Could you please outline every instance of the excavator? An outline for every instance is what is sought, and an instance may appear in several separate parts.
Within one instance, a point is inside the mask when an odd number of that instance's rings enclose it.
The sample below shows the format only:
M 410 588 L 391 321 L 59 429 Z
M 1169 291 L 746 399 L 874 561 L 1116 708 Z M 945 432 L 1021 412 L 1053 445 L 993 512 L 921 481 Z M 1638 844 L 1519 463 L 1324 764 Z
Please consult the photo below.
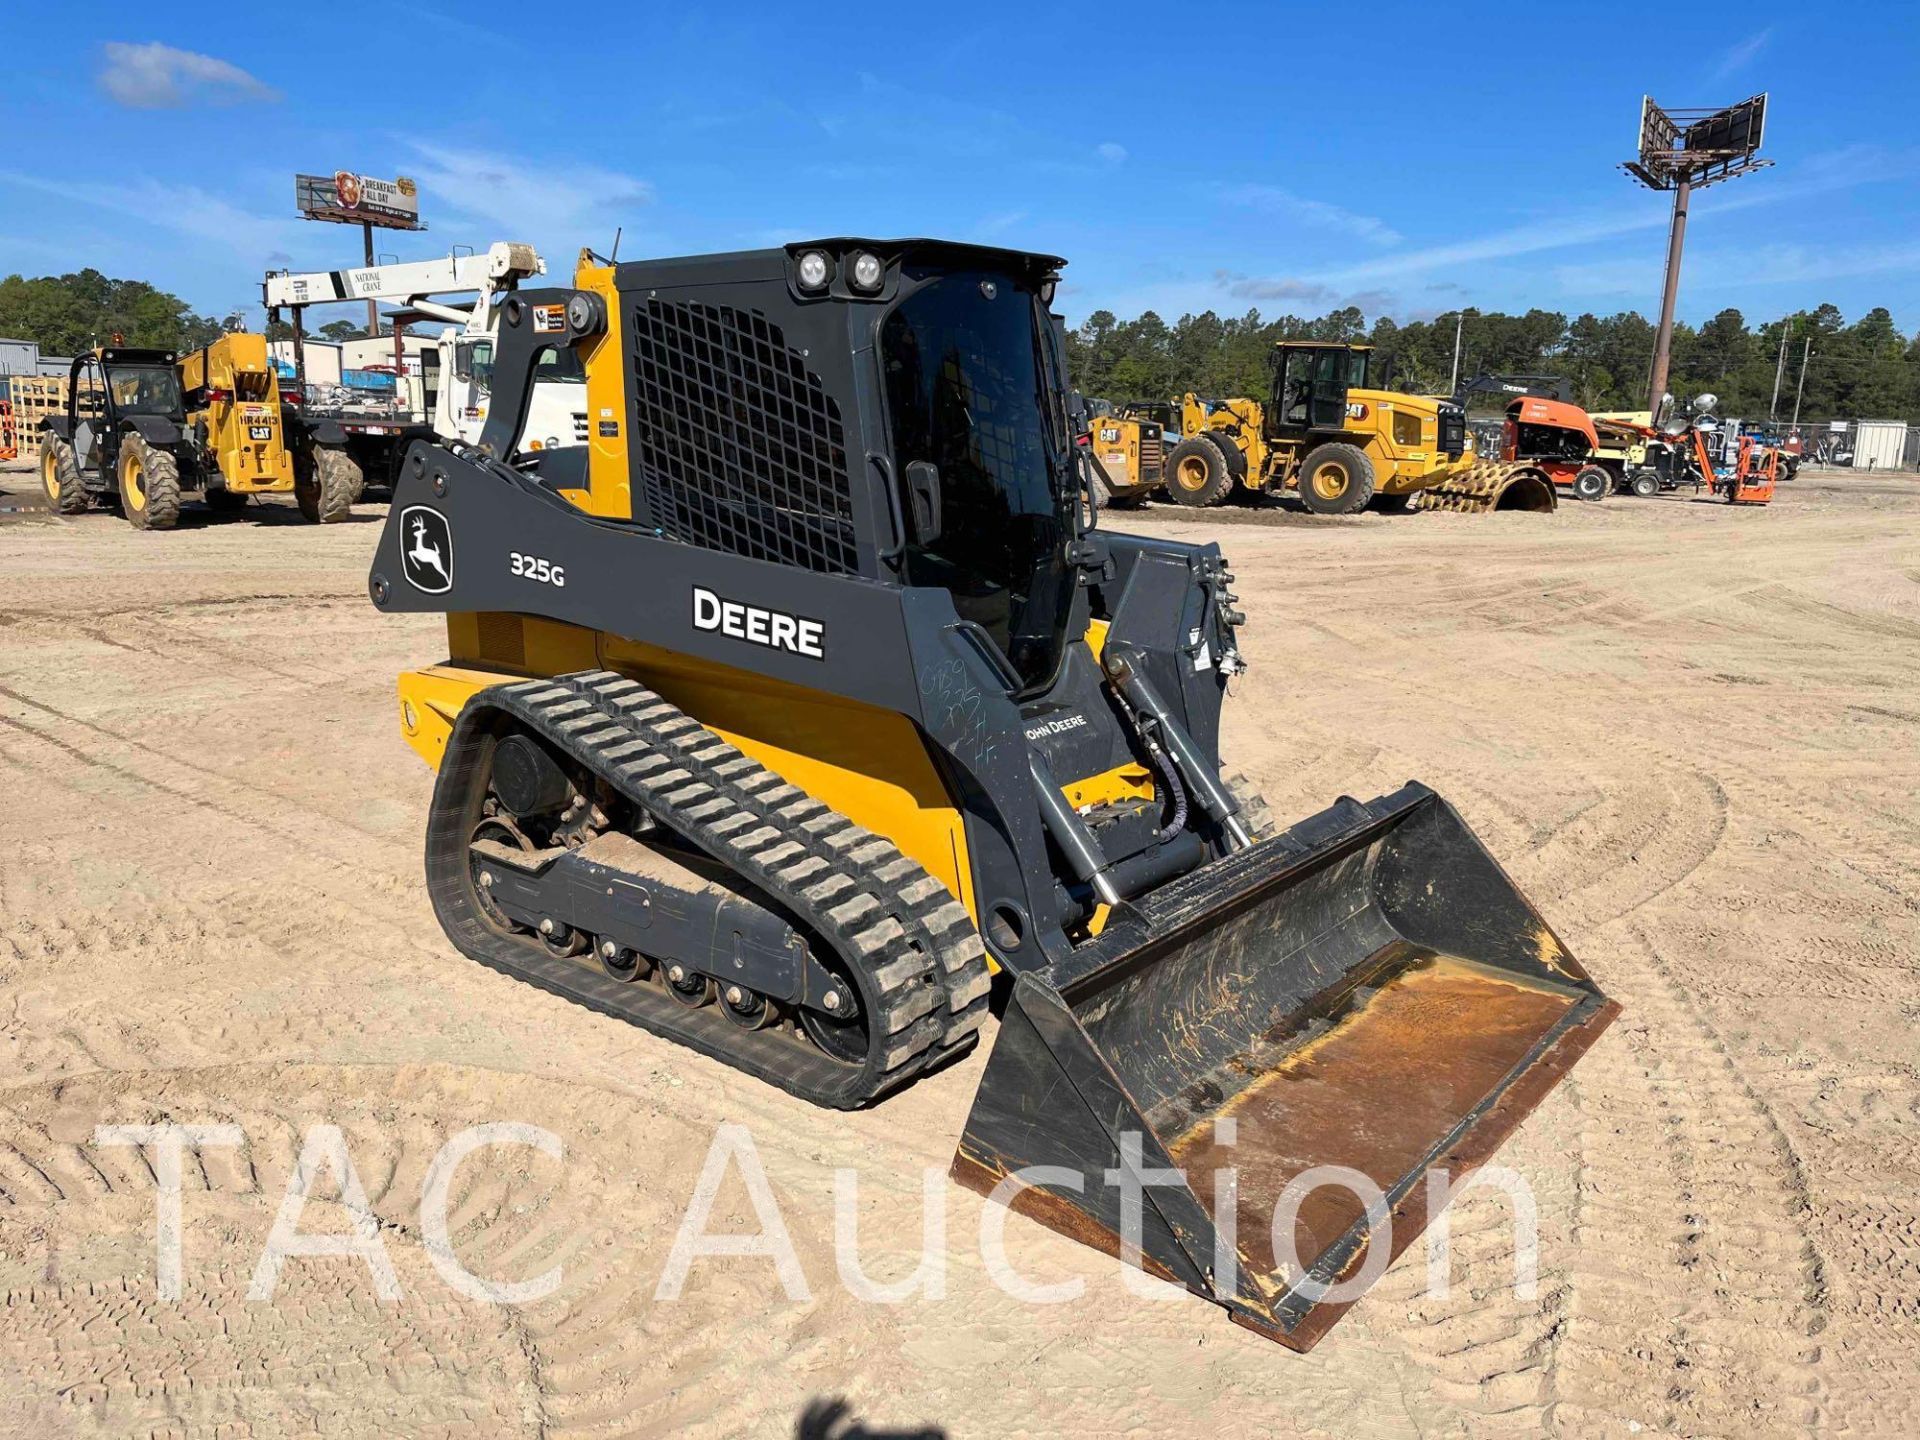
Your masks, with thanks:
M 1461 1176 L 1483 1163 L 1618 1012 L 1448 802 L 1416 782 L 1281 826 L 1222 751 L 1228 680 L 1244 671 L 1233 572 L 1218 546 L 1109 532 L 1088 500 L 1090 455 L 1072 441 L 1056 257 L 934 240 L 841 238 L 738 253 L 615 263 L 583 250 L 571 286 L 519 290 L 500 302 L 491 407 L 477 439 L 423 438 L 409 445 L 367 584 L 380 611 L 446 614 L 446 656 L 399 678 L 402 736 L 437 772 L 425 820 L 426 889 L 446 936 L 472 960 L 835 1109 L 870 1105 L 939 1070 L 998 1027 L 950 1169 L 960 1184 L 1222 1306 L 1240 1325 L 1306 1350 L 1427 1222 L 1430 1173 Z M 558 344 L 579 355 L 594 424 L 575 464 L 513 464 L 542 349 Z

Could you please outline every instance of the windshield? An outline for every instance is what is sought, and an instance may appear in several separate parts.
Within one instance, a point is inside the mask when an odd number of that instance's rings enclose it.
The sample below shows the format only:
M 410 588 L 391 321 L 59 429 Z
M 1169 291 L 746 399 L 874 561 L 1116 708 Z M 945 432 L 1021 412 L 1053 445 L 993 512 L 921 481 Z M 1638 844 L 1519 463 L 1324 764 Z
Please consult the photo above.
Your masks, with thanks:
M 537 359 L 534 374 L 534 383 L 585 383 L 584 367 L 577 353 L 571 346 L 563 347 L 549 347 L 541 351 Z
M 114 365 L 107 371 L 114 409 L 119 413 L 176 416 L 183 412 L 182 396 L 176 374 L 170 366 Z
M 1005 277 L 960 272 L 927 283 L 896 306 L 882 325 L 881 346 L 897 476 L 915 461 L 932 461 L 940 476 L 941 533 L 928 544 L 913 539 L 905 552 L 908 583 L 949 590 L 960 618 L 976 622 L 992 636 L 1030 691 L 1050 682 L 1060 660 L 1073 587 L 1064 552 L 1073 532 L 1075 495 L 1067 479 L 1069 459 L 1062 391 L 1040 329 L 1043 319 L 1032 294 Z

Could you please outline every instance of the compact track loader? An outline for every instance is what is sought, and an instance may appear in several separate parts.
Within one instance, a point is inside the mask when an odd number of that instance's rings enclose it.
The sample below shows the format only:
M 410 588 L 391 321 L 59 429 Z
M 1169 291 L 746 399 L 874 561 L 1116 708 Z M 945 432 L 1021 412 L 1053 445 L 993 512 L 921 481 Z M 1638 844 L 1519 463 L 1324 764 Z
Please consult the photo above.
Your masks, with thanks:
M 1364 802 L 1348 798 L 1285 830 L 1222 764 L 1218 722 L 1238 654 L 1232 577 L 1218 547 L 1104 533 L 1081 503 L 1050 257 L 932 241 L 846 239 L 738 254 L 614 264 L 583 253 L 573 288 L 523 290 L 502 301 L 492 409 L 478 443 L 417 441 L 408 451 L 368 584 L 382 610 L 447 612 L 449 658 L 400 679 L 405 738 L 438 770 L 425 839 L 429 894 L 447 934 L 471 958 L 834 1107 L 874 1102 L 976 1044 L 999 972 L 999 1030 L 952 1167 L 960 1182 L 1206 1297 L 1264 1335 L 1306 1349 L 1352 1299 L 1329 1288 L 1406 1245 L 1425 1225 L 1429 1171 L 1469 1171 L 1519 1122 L 1617 1013 L 1450 806 L 1418 783 Z M 559 344 L 582 356 L 592 423 L 586 447 L 512 463 L 540 350 Z

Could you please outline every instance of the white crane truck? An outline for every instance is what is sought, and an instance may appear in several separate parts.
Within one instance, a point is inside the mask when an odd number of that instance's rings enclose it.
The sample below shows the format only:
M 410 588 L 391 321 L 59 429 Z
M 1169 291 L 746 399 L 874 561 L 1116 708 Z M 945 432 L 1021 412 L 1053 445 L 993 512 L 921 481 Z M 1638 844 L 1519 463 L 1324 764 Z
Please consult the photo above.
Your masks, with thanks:
M 263 303 L 273 321 L 290 311 L 294 377 L 286 409 L 287 438 L 300 468 L 321 493 L 323 509 L 350 506 L 366 484 L 390 486 L 408 443 L 424 436 L 476 443 L 490 406 L 496 302 L 525 279 L 546 273 L 546 263 L 530 245 L 497 241 L 482 252 L 459 252 L 429 260 L 316 272 L 271 272 L 262 281 Z M 305 309 L 311 305 L 380 300 L 403 307 L 394 317 L 394 392 L 391 400 L 358 394 L 347 386 L 310 383 L 306 371 Z M 583 374 L 571 350 L 561 345 L 542 361 L 518 449 L 525 454 L 586 444 L 587 417 Z M 446 320 L 448 328 L 417 353 L 418 375 L 409 373 L 405 343 L 407 327 L 422 320 Z M 467 295 L 474 300 L 451 304 L 446 297 Z

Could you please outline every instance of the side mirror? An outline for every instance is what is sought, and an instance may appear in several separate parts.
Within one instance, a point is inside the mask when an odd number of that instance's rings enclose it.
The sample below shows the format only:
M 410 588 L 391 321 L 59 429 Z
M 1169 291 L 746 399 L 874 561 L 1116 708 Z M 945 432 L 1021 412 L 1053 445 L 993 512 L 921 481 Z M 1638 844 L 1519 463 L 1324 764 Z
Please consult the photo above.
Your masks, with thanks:
M 912 461 L 905 468 L 906 491 L 914 536 L 921 545 L 931 545 L 942 534 L 942 512 L 940 479 L 937 466 L 932 461 Z
M 454 375 L 461 380 L 471 380 L 473 375 L 473 346 L 455 344 L 454 349 Z

